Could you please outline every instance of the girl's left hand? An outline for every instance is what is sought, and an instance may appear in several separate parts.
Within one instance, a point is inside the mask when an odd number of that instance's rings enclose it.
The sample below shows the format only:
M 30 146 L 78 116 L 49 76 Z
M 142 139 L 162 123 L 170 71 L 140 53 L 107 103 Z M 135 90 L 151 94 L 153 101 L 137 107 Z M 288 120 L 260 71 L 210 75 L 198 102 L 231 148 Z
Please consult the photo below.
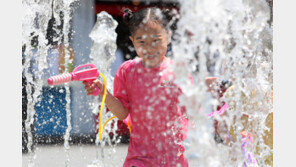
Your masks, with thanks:
M 214 91 L 218 90 L 219 86 L 219 81 L 217 77 L 206 77 L 205 80 L 206 84 L 208 87 L 208 91 L 211 92 L 216 92 Z

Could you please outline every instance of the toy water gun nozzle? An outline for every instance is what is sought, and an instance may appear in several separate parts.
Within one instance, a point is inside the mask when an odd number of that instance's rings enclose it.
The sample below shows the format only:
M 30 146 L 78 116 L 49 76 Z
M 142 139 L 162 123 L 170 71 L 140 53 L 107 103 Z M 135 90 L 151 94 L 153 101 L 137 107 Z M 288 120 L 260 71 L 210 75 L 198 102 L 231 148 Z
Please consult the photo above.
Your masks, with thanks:
M 81 65 L 75 68 L 72 73 L 68 73 L 50 77 L 47 81 L 49 85 L 58 85 L 66 83 L 72 81 L 76 80 L 77 81 L 85 81 L 89 83 L 90 84 L 92 84 L 93 80 L 95 80 L 100 74 L 98 70 L 95 65 L 91 64 L 84 64 L 86 65 Z M 100 92 L 100 90 L 96 85 L 95 90 L 92 95 L 97 96 Z M 89 67 L 91 68 L 84 69 L 80 69 L 84 67 Z
M 66 73 L 68 74 L 64 74 L 55 76 L 48 78 L 48 79 L 47 81 L 49 85 L 57 85 L 69 82 L 73 80 L 72 78 L 73 78 L 71 73 Z

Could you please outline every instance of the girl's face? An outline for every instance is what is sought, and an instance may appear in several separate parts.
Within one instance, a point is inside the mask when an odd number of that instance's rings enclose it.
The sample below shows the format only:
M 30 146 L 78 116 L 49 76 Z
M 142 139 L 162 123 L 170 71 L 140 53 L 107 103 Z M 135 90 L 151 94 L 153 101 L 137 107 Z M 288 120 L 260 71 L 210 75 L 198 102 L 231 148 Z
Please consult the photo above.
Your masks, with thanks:
M 137 29 L 132 36 L 129 37 L 133 43 L 134 46 L 136 50 L 138 56 L 142 58 L 144 66 L 149 68 L 152 67 L 156 67 L 161 64 L 161 63 L 165 57 L 167 50 L 167 45 L 171 42 L 169 42 L 171 35 L 171 33 L 168 34 L 167 32 L 159 23 L 151 21 L 148 21 L 148 22 L 144 24 Z

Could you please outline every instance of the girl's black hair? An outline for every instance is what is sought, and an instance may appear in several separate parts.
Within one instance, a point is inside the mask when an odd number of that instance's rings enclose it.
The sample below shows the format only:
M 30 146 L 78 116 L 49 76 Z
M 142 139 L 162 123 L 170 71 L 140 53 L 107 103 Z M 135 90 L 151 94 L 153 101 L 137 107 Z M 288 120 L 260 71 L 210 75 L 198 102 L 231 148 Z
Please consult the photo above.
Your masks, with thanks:
M 156 21 L 161 24 L 163 28 L 164 28 L 168 31 L 174 29 L 176 24 L 175 23 L 175 22 L 177 18 L 176 11 L 172 11 L 168 9 L 164 9 L 162 10 L 158 8 L 154 7 L 150 8 L 145 8 L 138 11 L 137 12 L 133 12 L 129 9 L 128 8 L 124 10 L 123 19 L 123 20 L 128 27 L 131 35 L 132 34 L 133 34 L 137 28 L 139 28 L 140 25 L 143 24 L 149 12 L 149 16 L 148 20 L 155 21 Z

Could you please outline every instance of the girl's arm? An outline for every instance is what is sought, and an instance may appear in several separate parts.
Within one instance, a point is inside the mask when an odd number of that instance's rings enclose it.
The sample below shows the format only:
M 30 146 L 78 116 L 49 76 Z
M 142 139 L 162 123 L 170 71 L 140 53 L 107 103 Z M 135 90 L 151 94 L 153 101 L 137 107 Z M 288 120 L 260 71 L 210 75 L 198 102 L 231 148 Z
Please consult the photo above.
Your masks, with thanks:
M 121 102 L 120 100 L 115 97 L 108 91 L 107 90 L 106 98 L 106 102 L 105 100 L 106 105 L 111 112 L 120 120 L 124 120 L 128 115 L 129 112 L 124 106 Z M 87 95 L 91 95 L 94 90 L 96 85 L 98 86 L 100 90 L 103 90 L 103 83 L 99 80 L 98 79 L 92 82 L 94 83 L 91 85 L 86 82 L 83 82 L 83 83 L 85 86 L 85 88 L 87 91 L 88 92 Z M 101 91 L 100 94 L 100 96 L 103 96 L 103 91 Z

